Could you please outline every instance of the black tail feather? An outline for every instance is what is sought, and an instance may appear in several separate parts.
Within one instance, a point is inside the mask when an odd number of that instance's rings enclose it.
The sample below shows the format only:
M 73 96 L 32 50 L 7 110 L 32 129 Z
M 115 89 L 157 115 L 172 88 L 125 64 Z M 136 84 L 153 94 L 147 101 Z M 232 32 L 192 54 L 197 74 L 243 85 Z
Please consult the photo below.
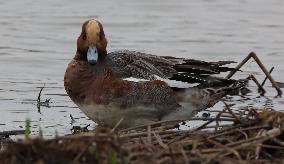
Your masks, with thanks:
M 192 83 L 201 83 L 199 84 L 211 82 L 215 83 L 212 85 L 216 85 L 218 83 L 230 83 L 230 80 L 226 79 L 226 80 L 221 78 L 210 76 L 215 74 L 219 74 L 222 72 L 226 72 L 235 70 L 236 69 L 224 66 L 228 64 L 235 63 L 234 61 L 226 61 L 208 62 L 199 60 L 189 59 L 183 59 L 181 63 L 175 64 L 173 67 L 178 73 L 171 75 L 173 76 L 169 79 L 185 82 Z

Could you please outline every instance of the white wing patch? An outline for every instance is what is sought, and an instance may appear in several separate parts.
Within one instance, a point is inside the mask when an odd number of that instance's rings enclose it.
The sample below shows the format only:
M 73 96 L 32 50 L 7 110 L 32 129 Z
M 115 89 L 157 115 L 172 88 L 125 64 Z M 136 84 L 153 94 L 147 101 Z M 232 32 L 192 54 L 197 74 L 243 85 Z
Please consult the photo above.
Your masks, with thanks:
M 129 77 L 129 78 L 122 79 L 127 81 L 138 82 L 149 81 L 151 80 L 137 78 L 133 77 Z
M 156 80 L 160 80 L 166 82 L 170 87 L 183 88 L 188 88 L 193 87 L 198 85 L 197 83 L 193 84 L 192 84 L 185 82 L 184 82 L 173 80 L 162 78 L 156 75 L 155 76 Z M 142 82 L 149 81 L 151 80 L 136 78 L 134 77 L 131 77 L 127 78 L 123 79 L 123 80 L 135 82 Z
M 155 76 L 157 80 L 160 80 L 166 82 L 170 87 L 183 88 L 188 88 L 193 87 L 199 84 L 192 84 L 185 82 L 173 80 L 162 78 L 158 76 Z

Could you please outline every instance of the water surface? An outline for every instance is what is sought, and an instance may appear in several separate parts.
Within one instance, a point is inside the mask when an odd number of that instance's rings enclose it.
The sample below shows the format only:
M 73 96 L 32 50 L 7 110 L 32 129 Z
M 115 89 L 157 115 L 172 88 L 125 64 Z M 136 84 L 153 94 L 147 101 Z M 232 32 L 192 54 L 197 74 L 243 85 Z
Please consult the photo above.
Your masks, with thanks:
M 200 59 L 209 61 L 222 60 L 231 60 L 240 61 L 251 51 L 255 51 L 268 68 L 276 66 L 273 75 L 277 81 L 284 81 L 283 71 L 284 53 L 284 1 L 280 0 L 176 0 L 119 0 L 100 1 L 96 0 L 87 0 L 80 2 L 73 0 L 11 0 L 0 2 L 0 125 L 0 131 L 7 130 L 23 129 L 25 119 L 30 118 L 32 122 L 32 130 L 36 134 L 40 126 L 46 136 L 53 136 L 56 132 L 60 135 L 69 133 L 72 125 L 85 126 L 90 124 L 93 128 L 96 124 L 89 120 L 71 101 L 65 94 L 63 86 L 63 77 L 67 64 L 74 55 L 76 50 L 76 40 L 81 30 L 81 25 L 85 20 L 96 17 L 104 24 L 104 28 L 109 41 L 109 51 L 124 49 L 135 50 L 160 55 L 167 55 Z M 267 82 L 267 89 L 270 93 L 265 97 L 259 97 L 253 84 L 251 88 L 254 92 L 249 95 L 252 100 L 244 101 L 240 98 L 234 98 L 239 106 L 249 105 L 254 106 L 268 106 L 279 110 L 283 109 L 284 100 L 280 98 L 273 98 L 276 94 Z M 235 77 L 244 77 L 252 73 L 257 76 L 260 80 L 264 78 L 254 61 L 248 63 L 244 68 L 244 72 L 240 73 Z M 37 96 L 41 86 L 45 86 L 42 95 L 42 100 L 51 99 L 50 107 L 42 107 L 39 113 L 36 104 Z M 75 118 L 75 122 L 71 121 L 70 114 Z M 222 103 L 218 103 L 216 107 L 222 107 Z

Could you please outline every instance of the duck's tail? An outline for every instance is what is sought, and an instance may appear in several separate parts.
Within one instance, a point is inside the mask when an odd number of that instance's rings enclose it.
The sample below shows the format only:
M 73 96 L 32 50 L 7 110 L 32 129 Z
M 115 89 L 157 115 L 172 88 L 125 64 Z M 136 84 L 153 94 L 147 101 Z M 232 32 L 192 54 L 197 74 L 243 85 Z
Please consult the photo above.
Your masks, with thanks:
M 207 62 L 199 60 L 189 59 L 171 58 L 163 57 L 165 58 L 172 61 L 173 60 L 178 60 L 181 62 L 175 64 L 173 67 L 177 72 L 178 73 L 173 74 L 171 78 L 169 79 L 173 80 L 185 82 L 190 83 L 199 83 L 201 84 L 210 81 L 219 79 L 211 76 L 212 75 L 216 74 L 220 74 L 222 72 L 226 72 L 235 70 L 235 69 L 224 65 L 232 64 L 237 62 L 231 61 L 227 61 Z
M 183 103 L 191 102 L 191 103 L 194 107 L 192 108 L 197 110 L 195 111 L 200 111 L 208 108 L 213 106 L 214 105 L 224 97 L 228 95 L 234 95 L 239 93 L 242 88 L 246 86 L 246 81 L 244 80 L 238 80 L 231 84 L 232 85 L 227 85 L 215 87 L 203 87 L 183 88 L 173 88 L 173 89 L 180 99 Z

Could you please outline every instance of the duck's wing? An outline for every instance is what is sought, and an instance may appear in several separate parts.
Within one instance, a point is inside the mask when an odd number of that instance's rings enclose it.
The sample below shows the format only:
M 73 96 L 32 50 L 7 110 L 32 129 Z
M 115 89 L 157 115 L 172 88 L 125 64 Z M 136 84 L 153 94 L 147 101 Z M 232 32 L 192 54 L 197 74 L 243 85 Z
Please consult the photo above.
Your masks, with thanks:
M 158 56 L 139 52 L 133 51 L 123 50 L 109 53 L 107 56 L 110 66 L 118 78 L 132 78 L 150 80 L 159 79 L 164 79 L 184 82 L 191 83 L 202 83 L 214 80 L 215 78 L 210 75 L 214 74 L 218 74 L 221 72 L 231 71 L 233 69 L 223 65 L 234 63 L 233 61 L 229 61 L 207 62 L 198 60 L 190 59 L 178 58 L 166 56 Z
M 171 76 L 173 74 L 178 72 L 172 67 L 175 63 L 171 61 L 158 56 L 153 55 L 134 51 L 122 50 L 123 51 L 118 51 L 112 52 L 107 55 L 107 59 L 110 66 L 116 75 L 120 78 L 130 78 L 130 77 L 139 79 L 152 80 L 156 79 L 156 77 L 167 78 Z

